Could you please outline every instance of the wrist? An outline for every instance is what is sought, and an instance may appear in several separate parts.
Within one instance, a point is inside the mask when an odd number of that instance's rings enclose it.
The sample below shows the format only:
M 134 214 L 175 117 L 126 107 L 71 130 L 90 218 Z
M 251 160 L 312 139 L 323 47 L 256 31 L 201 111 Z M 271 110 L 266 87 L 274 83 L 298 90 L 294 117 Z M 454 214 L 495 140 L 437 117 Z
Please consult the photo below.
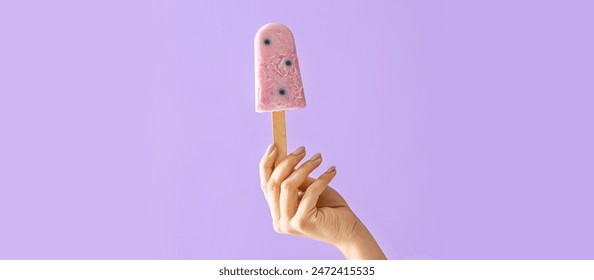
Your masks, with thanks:
M 387 259 L 374 238 L 369 231 L 361 221 L 357 219 L 356 223 L 351 232 L 350 236 L 335 246 L 342 252 L 346 259 L 351 260 L 383 260 Z

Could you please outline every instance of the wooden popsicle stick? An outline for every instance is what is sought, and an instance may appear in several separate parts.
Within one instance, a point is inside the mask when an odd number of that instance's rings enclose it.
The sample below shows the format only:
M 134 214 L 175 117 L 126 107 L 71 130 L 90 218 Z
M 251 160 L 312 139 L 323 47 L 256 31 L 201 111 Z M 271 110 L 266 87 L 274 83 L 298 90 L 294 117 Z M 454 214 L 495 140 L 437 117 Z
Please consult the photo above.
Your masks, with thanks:
M 275 166 L 279 163 L 286 157 L 287 153 L 286 127 L 285 120 L 285 111 L 276 111 L 272 113 L 273 135 L 273 142 L 277 149 L 277 156 Z

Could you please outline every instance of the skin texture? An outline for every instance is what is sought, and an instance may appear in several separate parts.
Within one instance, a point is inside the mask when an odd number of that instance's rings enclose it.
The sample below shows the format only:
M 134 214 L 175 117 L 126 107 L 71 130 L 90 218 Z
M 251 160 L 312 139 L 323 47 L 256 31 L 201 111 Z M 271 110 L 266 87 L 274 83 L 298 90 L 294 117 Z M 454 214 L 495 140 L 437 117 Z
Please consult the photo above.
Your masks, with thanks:
M 347 259 L 387 259 L 371 234 L 359 219 L 352 211 L 342 196 L 328 185 L 336 175 L 336 167 L 331 167 L 316 179 L 309 177 L 310 173 L 320 166 L 322 158 L 319 153 L 297 166 L 306 156 L 305 147 L 300 147 L 288 156 L 274 168 L 277 150 L 274 145 L 270 145 L 260 163 L 261 188 L 265 196 L 270 209 L 273 227 L 277 233 L 297 235 L 325 242 L 337 247 Z

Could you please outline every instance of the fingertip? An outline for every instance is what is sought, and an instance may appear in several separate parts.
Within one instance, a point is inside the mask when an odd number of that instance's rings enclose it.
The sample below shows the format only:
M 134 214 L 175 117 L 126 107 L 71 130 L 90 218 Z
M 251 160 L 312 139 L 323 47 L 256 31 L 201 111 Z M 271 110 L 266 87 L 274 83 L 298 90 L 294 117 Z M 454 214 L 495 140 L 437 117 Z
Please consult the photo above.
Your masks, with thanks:
M 303 146 L 301 146 L 297 148 L 292 154 L 298 156 L 306 155 L 305 154 L 305 147 Z
M 277 150 L 274 144 L 270 144 L 267 149 L 265 154 L 262 158 L 260 162 L 260 167 L 266 169 L 272 168 L 272 166 L 274 163 L 275 155 Z
M 333 179 L 336 175 L 336 168 L 335 166 L 331 166 L 328 170 L 321 175 L 320 174 L 320 179 L 321 179 L 327 182 L 328 183 L 333 180 Z
M 313 155 L 310 160 L 313 161 L 317 161 L 322 159 L 321 156 L 321 154 L 319 153 L 317 153 Z
M 276 146 L 274 144 L 270 144 L 266 150 L 266 156 L 270 156 L 276 152 Z

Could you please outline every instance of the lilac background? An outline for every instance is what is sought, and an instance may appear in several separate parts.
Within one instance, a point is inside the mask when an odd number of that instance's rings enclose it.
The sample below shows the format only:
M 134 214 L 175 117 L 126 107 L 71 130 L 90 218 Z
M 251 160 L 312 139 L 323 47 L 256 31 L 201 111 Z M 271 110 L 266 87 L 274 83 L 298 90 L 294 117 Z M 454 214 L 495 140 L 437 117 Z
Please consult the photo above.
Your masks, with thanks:
M 172 1 L 4 1 L 0 2 L 0 259 L 333 259 L 342 257 L 336 249 L 318 242 L 274 233 L 258 183 L 257 162 L 271 139 L 270 116 L 254 112 L 253 36 L 261 24 L 280 20 L 294 30 L 309 108 L 287 113 L 290 150 L 305 144 L 310 154 L 321 151 L 326 159 L 321 168 L 336 165 L 339 172 L 333 184 L 372 231 L 390 259 L 593 259 L 594 167 L 594 45 L 593 1 L 374 1 Z

